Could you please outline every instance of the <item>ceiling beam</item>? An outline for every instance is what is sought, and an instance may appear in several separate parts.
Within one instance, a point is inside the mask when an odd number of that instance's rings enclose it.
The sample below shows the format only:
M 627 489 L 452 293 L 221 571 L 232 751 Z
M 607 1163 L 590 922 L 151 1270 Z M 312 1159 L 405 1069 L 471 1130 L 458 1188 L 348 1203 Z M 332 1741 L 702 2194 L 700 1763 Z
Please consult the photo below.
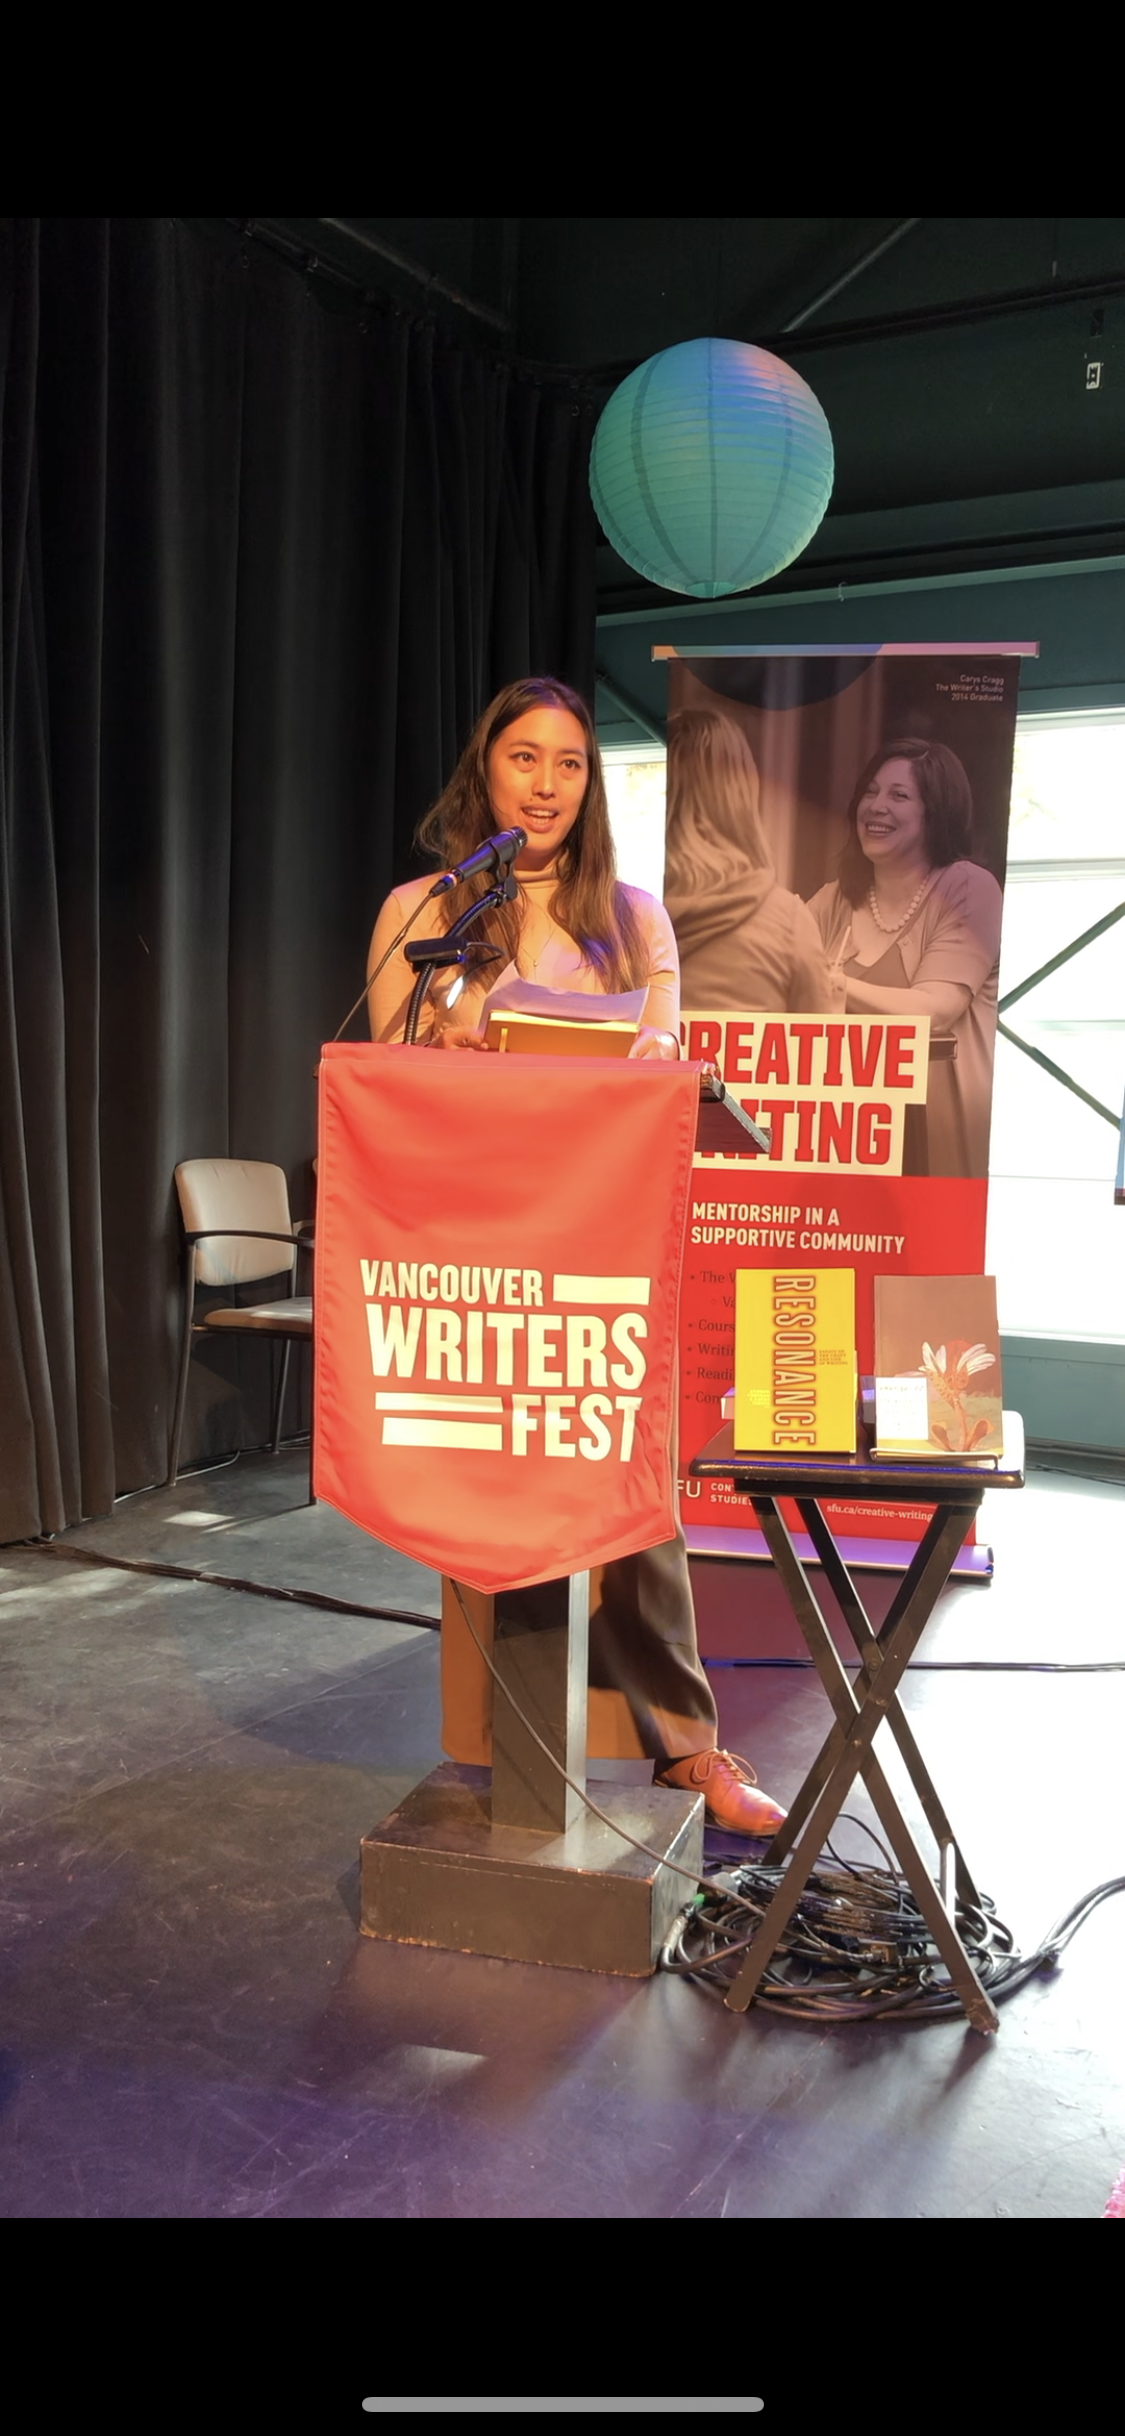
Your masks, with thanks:
M 802 310 L 783 325 L 783 333 L 787 335 L 799 329 L 823 306 L 840 293 L 911 231 L 921 224 L 918 216 L 901 219 L 883 239 L 867 249 L 851 267 L 814 297 Z

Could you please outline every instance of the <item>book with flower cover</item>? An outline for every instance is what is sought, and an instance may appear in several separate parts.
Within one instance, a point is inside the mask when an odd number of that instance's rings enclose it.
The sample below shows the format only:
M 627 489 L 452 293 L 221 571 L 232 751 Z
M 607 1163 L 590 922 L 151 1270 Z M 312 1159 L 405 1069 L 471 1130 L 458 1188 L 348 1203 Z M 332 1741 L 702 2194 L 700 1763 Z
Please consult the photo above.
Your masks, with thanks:
M 974 1276 L 899 1276 L 875 1278 L 875 1456 L 912 1456 L 946 1461 L 950 1456 L 996 1462 L 1003 1449 L 1001 1360 L 994 1277 Z

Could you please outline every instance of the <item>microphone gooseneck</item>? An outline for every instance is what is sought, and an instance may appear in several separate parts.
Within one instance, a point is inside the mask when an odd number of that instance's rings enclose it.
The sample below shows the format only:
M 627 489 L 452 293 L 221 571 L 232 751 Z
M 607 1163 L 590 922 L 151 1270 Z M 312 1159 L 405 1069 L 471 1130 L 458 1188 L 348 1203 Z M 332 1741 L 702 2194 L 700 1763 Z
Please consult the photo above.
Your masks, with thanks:
M 497 872 L 508 870 L 527 842 L 527 833 L 518 826 L 508 830 L 494 834 L 459 864 L 440 877 L 433 893 L 443 894 L 474 873 L 484 870 Z
M 510 873 L 510 867 L 527 842 L 527 833 L 518 827 L 495 834 L 452 870 L 440 875 L 394 937 L 378 964 L 368 976 L 364 986 L 333 1038 L 338 1041 L 392 955 L 405 939 L 408 932 L 428 904 L 454 887 L 463 879 L 480 870 Z M 516 883 L 510 879 L 505 894 L 515 897 Z M 481 950 L 485 960 L 497 950 Z

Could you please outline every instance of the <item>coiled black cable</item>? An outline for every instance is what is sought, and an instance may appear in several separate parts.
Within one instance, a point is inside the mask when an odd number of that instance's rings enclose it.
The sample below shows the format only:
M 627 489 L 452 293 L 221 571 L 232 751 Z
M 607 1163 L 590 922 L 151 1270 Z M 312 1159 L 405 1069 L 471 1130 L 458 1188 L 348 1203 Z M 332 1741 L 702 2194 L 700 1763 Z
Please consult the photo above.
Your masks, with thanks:
M 795 2016 L 850 2021 L 888 2018 L 935 2020 L 964 2013 L 962 1999 L 953 1986 L 908 1885 L 884 1852 L 884 1866 L 845 1863 L 827 1846 L 834 1868 L 814 1871 L 755 1993 L 754 2004 Z M 756 1930 L 744 1924 L 747 1904 L 762 1918 L 784 1873 L 752 1863 L 720 1870 L 679 1919 L 662 1955 L 662 1966 L 725 1998 L 738 1975 Z M 971 1964 L 993 2003 L 999 2004 L 1037 1974 L 1054 1970 L 1072 1937 L 1102 1900 L 1125 1891 L 1125 1876 L 1106 1881 L 1078 1900 L 1031 1953 L 1021 1956 L 990 1898 L 982 1894 L 979 1907 L 956 1904 L 956 1927 Z

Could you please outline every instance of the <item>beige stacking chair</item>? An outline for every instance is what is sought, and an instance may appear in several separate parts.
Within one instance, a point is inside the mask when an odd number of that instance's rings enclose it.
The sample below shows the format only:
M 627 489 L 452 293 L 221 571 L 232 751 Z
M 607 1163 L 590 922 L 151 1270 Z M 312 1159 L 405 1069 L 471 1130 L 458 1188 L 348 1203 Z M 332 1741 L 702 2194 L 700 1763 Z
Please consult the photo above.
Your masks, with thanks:
M 295 1292 L 299 1251 L 312 1249 L 311 1231 L 305 1223 L 291 1221 L 284 1171 L 269 1163 L 228 1159 L 192 1159 L 180 1164 L 174 1173 L 184 1232 L 184 1285 L 180 1363 L 169 1449 L 168 1486 L 176 1481 L 193 1341 L 209 1333 L 232 1332 L 282 1339 L 282 1354 L 273 1405 L 271 1451 L 278 1449 L 291 1346 L 294 1340 L 312 1343 L 312 1300 Z M 233 1302 L 196 1314 L 196 1294 L 199 1287 L 240 1290 L 258 1281 L 287 1273 L 289 1294 L 276 1302 Z

